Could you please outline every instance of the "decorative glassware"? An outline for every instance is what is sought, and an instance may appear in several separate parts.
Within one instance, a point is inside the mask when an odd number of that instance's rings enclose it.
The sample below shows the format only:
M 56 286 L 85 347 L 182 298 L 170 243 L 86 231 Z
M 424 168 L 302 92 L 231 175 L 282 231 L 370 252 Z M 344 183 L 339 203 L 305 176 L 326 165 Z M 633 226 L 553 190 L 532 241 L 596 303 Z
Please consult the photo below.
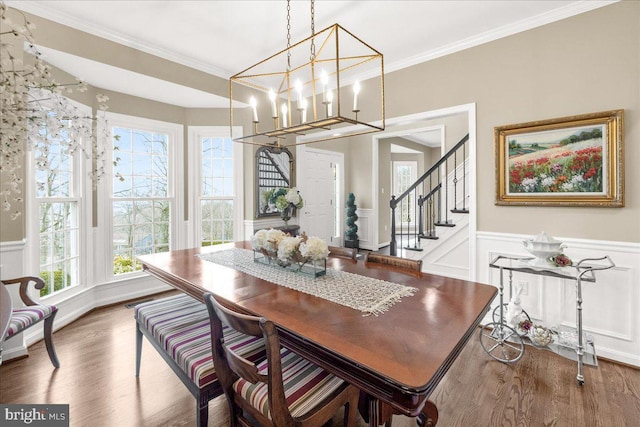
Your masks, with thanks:
M 261 250 L 254 250 L 254 262 L 284 269 L 294 272 L 306 274 L 315 277 L 319 277 L 326 274 L 326 259 L 320 260 L 313 260 L 301 256 L 299 252 L 290 258 L 284 259 L 278 257 L 276 252 L 271 252 L 263 249 Z
M 543 347 L 548 345 L 553 342 L 553 338 L 551 330 L 546 327 L 539 325 L 534 325 L 529 331 L 529 337 L 533 344 Z

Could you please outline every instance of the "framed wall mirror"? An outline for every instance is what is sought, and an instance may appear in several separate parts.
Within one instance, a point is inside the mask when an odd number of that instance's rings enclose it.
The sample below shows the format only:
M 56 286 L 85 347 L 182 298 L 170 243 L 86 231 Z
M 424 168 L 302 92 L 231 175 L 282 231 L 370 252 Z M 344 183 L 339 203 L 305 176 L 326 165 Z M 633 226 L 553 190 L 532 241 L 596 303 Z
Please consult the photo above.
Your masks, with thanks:
M 256 218 L 270 217 L 280 215 L 274 204 L 269 203 L 269 198 L 274 191 L 280 188 L 288 188 L 294 186 L 293 177 L 293 157 L 291 153 L 287 148 L 281 147 L 261 147 L 256 151 L 255 172 L 256 179 L 255 186 L 255 194 Z

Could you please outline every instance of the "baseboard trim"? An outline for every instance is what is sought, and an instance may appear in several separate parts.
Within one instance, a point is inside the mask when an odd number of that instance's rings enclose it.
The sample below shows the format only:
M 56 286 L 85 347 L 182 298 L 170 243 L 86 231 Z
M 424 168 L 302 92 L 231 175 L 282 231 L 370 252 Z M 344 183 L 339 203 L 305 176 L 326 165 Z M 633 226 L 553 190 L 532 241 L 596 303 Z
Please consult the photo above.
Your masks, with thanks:
M 168 291 L 174 288 L 152 277 L 144 276 L 129 280 L 103 284 L 83 290 L 76 294 L 56 303 L 58 311 L 54 324 L 54 332 L 72 323 L 92 311 L 99 308 L 146 296 Z M 24 345 L 8 349 L 3 351 L 3 362 L 19 357 L 28 355 L 28 347 L 43 339 L 43 328 L 34 327 L 26 331 L 23 338 Z

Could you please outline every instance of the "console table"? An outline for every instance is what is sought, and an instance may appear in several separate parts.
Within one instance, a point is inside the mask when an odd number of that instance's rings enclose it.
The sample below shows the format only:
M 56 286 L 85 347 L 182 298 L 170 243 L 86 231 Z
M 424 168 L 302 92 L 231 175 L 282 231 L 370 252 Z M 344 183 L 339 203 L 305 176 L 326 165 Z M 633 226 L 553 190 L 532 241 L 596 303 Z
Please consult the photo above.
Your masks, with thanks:
M 537 266 L 531 263 L 536 258 L 524 258 L 502 256 L 496 256 L 489 264 L 491 268 L 500 269 L 499 299 L 500 303 L 493 311 L 493 322 L 484 326 L 480 333 L 480 339 L 482 346 L 491 357 L 502 362 L 509 363 L 518 361 L 524 352 L 524 344 L 532 344 L 539 348 L 543 348 L 577 361 L 577 380 L 580 385 L 584 385 L 584 378 L 582 370 L 584 364 L 597 366 L 597 359 L 592 337 L 584 335 L 582 320 L 582 282 L 595 282 L 595 271 L 609 269 L 616 266 L 608 256 L 600 258 L 586 258 L 569 267 L 558 268 Z M 553 342 L 545 346 L 536 345 L 505 322 L 505 311 L 507 306 L 504 302 L 504 271 L 508 271 L 510 296 L 512 292 L 512 276 L 514 271 L 529 274 L 547 276 L 576 281 L 576 327 L 574 331 L 558 330 L 552 331 L 558 336 Z M 591 264 L 599 261 L 607 264 Z M 524 316 L 529 318 L 525 311 Z
M 298 236 L 300 227 L 301 226 L 293 224 L 291 225 L 282 226 L 274 227 L 269 227 L 265 229 L 275 229 L 280 230 L 287 234 L 292 235 L 290 236 L 294 237 Z M 260 229 L 256 230 L 254 231 L 259 231 Z

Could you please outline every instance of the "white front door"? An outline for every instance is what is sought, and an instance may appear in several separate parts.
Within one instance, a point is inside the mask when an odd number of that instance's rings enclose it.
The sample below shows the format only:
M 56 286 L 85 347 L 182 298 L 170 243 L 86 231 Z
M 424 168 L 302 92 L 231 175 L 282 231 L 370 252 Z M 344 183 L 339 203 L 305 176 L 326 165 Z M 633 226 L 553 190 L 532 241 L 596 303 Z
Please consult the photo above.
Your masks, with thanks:
M 309 236 L 315 236 L 325 240 L 329 245 L 342 246 L 342 220 L 344 207 L 343 198 L 343 173 L 344 155 L 341 153 L 304 147 L 298 147 L 298 188 L 304 200 L 304 207 L 298 211 L 301 230 Z

